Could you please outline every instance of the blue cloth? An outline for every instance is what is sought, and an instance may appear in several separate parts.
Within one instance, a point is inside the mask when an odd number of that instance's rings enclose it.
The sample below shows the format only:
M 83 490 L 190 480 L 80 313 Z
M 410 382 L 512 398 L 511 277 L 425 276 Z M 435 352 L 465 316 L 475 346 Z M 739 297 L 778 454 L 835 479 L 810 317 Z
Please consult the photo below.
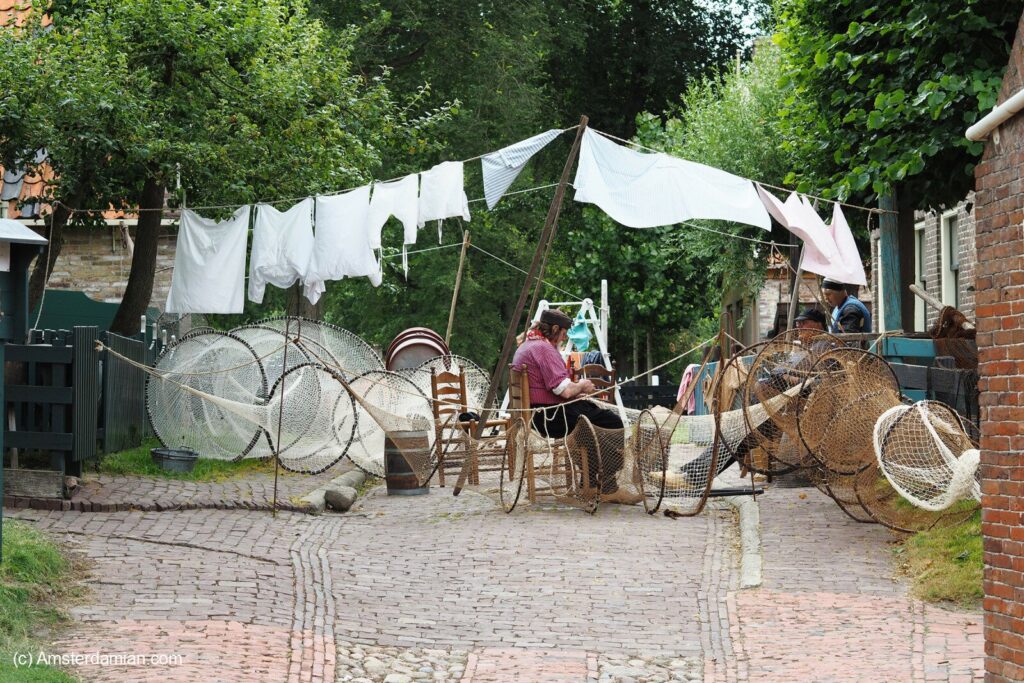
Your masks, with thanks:
M 591 342 L 591 334 L 587 323 L 582 315 L 578 315 L 572 326 L 567 332 L 567 336 L 577 351 L 584 352 L 588 350 Z
M 848 295 L 842 304 L 832 311 L 832 319 L 831 332 L 836 333 L 842 332 L 853 333 L 872 333 L 872 317 L 870 312 L 862 302 L 852 295 Z

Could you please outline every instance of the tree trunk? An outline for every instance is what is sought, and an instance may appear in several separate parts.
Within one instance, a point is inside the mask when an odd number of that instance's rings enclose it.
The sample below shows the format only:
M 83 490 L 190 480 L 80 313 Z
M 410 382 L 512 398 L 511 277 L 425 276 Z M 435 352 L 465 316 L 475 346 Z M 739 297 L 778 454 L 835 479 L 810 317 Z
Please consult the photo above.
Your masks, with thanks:
M 296 283 L 289 288 L 287 294 L 287 302 L 286 311 L 289 316 L 297 316 L 318 321 L 322 319 L 323 311 L 323 298 L 320 299 L 317 304 L 311 304 L 307 298 L 303 295 L 303 288 L 301 283 Z
M 136 240 L 129 277 L 124 296 L 111 325 L 111 331 L 126 336 L 132 336 L 138 332 L 140 317 L 145 314 L 152 296 L 165 190 L 163 183 L 151 176 L 145 181 L 139 202 L 140 216 L 137 222 Z
M 43 255 L 36 259 L 34 267 L 29 280 L 29 311 L 33 310 L 41 302 L 45 288 L 56 261 L 60 254 L 63 243 L 63 231 L 71 216 L 71 212 L 63 201 L 56 204 L 53 212 L 50 217 L 50 227 L 48 236 L 49 244 L 44 249 Z M 72 198 L 67 201 L 72 206 L 77 206 L 77 200 Z

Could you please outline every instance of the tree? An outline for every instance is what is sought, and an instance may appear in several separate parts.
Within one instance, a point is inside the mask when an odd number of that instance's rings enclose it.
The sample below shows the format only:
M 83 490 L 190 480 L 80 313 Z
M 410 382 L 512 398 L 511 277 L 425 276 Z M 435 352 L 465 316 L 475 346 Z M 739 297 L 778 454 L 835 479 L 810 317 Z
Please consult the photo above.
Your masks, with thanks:
M 236 205 L 266 198 L 299 197 L 327 190 L 335 190 L 365 181 L 381 163 L 383 150 L 414 155 L 430 149 L 429 128 L 449 115 L 445 106 L 421 114 L 418 97 L 394 101 L 382 76 L 368 81 L 353 73 L 349 61 L 352 33 L 327 33 L 319 22 L 309 19 L 302 1 L 229 0 L 213 4 L 198 2 L 105 0 L 84 6 L 70 1 L 52 5 L 53 26 L 39 35 L 42 73 L 53 91 L 65 96 L 59 103 L 82 131 L 90 107 L 116 109 L 120 118 L 96 135 L 109 149 L 68 133 L 47 116 L 47 106 L 36 109 L 56 149 L 50 150 L 54 169 L 70 188 L 78 177 L 68 159 L 90 158 L 103 196 L 117 206 L 137 205 L 140 216 L 127 291 L 111 327 L 116 332 L 133 333 L 151 297 L 157 245 L 167 193 L 181 176 L 182 196 L 172 197 L 172 205 L 187 196 L 190 205 Z M 77 59 L 95 62 L 97 73 L 107 72 L 109 95 L 103 96 L 71 68 Z
M 880 4 L 861 0 L 791 0 L 783 3 L 777 41 L 785 52 L 788 68 L 783 81 L 794 88 L 785 105 L 786 143 L 802 158 L 817 161 L 812 168 L 794 170 L 790 177 L 803 191 L 818 190 L 843 199 L 855 196 L 866 200 L 899 187 L 918 208 L 940 207 L 959 200 L 973 187 L 973 168 L 983 145 L 966 140 L 964 130 L 994 105 L 1022 9 L 1019 4 L 988 0 L 966 0 L 956 3 L 908 0 Z

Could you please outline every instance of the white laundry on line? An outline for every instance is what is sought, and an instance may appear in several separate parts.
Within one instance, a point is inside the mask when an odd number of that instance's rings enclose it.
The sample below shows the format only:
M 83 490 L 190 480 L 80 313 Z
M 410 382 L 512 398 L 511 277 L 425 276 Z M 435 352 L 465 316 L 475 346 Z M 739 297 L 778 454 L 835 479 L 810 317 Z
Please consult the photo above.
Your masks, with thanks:
M 368 277 L 374 286 L 380 286 L 382 279 L 378 264 L 371 249 L 366 228 L 369 209 L 370 189 L 368 185 L 343 194 L 330 196 L 318 196 L 315 201 L 315 218 L 314 251 L 304 282 L 305 295 L 314 305 L 326 289 L 325 283 L 329 280 L 338 280 L 348 277 Z
M 304 281 L 313 251 L 313 212 L 314 202 L 312 198 L 305 198 L 283 213 L 269 204 L 257 204 L 250 257 L 248 292 L 248 298 L 255 303 L 262 303 L 266 285 L 271 284 L 280 288 L 288 288 L 297 281 Z
M 482 157 L 481 161 L 485 199 L 488 209 L 492 209 L 521 172 L 530 158 L 562 133 L 561 129 L 552 129 Z
M 745 223 L 770 231 L 770 219 L 751 181 L 715 168 L 660 153 L 641 153 L 615 143 L 590 128 L 584 131 L 575 183 L 575 201 L 595 204 L 616 221 L 629 227 L 644 228 L 672 225 L 689 219 L 717 219 Z
M 219 222 L 201 217 L 189 210 L 182 211 L 170 291 L 165 308 L 166 313 L 232 314 L 243 312 L 245 293 L 245 259 L 250 210 L 250 206 L 242 206 L 229 219 Z

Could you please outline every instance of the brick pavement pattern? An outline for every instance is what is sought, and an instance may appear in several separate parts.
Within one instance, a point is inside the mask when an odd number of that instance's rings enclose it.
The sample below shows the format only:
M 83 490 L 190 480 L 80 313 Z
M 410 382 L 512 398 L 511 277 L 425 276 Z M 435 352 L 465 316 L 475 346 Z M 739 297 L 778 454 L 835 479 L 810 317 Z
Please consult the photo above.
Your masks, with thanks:
M 910 599 L 902 582 L 894 579 L 889 532 L 876 526 L 856 524 L 815 490 L 774 489 L 761 499 L 765 584 L 757 590 L 738 590 L 738 545 L 734 510 L 718 502 L 698 517 L 678 520 L 649 516 L 637 507 L 603 506 L 593 518 L 575 510 L 522 510 L 506 516 L 489 500 L 470 491 L 455 499 L 443 488 L 422 497 L 386 497 L 378 487 L 346 515 L 312 515 L 225 510 L 93 513 L 23 510 L 12 512 L 92 557 L 91 596 L 72 612 L 76 623 L 54 647 L 63 652 L 101 651 L 183 655 L 181 664 L 146 667 L 81 667 L 74 672 L 84 681 L 390 681 L 597 681 L 969 681 L 982 677 L 981 613 L 949 611 Z

